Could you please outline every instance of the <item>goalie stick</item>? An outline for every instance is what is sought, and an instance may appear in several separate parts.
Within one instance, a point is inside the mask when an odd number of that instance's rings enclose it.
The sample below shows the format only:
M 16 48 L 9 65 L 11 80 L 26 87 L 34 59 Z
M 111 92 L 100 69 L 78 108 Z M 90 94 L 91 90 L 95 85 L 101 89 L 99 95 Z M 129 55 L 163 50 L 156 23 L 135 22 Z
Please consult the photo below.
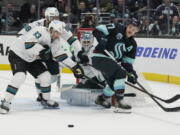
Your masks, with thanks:
M 180 95 L 178 94 L 174 96 L 171 98 L 167 99 L 163 99 L 150 93 L 149 93 L 151 96 L 163 102 L 168 103 L 172 103 L 178 100 L 179 98 L 180 100 Z M 145 91 L 138 87 L 128 82 L 125 82 L 126 84 L 144 93 L 145 93 Z
M 155 97 L 152 97 L 154 96 L 150 94 L 141 84 L 137 81 L 138 86 L 145 91 L 143 92 L 148 95 L 160 108 L 166 112 L 175 112 L 180 111 L 180 107 L 167 108 L 165 107 L 157 101 Z M 103 51 L 117 63 L 116 59 L 106 50 Z

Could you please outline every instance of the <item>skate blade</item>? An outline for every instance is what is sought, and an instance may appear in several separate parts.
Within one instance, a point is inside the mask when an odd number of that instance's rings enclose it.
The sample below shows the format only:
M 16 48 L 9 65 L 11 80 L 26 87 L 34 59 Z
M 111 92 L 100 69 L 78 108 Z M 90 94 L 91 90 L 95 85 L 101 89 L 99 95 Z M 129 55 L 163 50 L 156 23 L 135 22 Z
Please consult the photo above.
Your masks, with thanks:
M 7 114 L 8 112 L 8 111 L 0 108 L 0 114 Z
M 43 106 L 43 109 L 48 109 L 53 110 L 60 109 L 60 107 L 55 107 Z
M 132 113 L 131 109 L 127 109 L 115 108 L 114 111 L 114 113 L 121 113 L 128 114 Z

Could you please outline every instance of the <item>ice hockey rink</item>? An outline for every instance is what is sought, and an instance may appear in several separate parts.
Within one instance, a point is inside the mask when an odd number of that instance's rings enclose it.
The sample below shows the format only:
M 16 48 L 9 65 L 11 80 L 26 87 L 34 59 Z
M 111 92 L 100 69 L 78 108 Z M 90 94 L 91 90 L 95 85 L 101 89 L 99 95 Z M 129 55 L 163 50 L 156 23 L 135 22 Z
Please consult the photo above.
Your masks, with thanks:
M 52 98 L 60 102 L 60 109 L 52 110 L 43 109 L 36 101 L 37 94 L 34 85 L 34 79 L 28 74 L 26 80 L 13 101 L 10 113 L 6 115 L 0 115 L 0 135 L 180 135 L 180 112 L 165 112 L 158 107 L 153 101 L 148 104 L 144 103 L 142 106 L 134 107 L 131 114 L 113 113 L 113 109 L 103 109 L 100 107 L 95 106 L 85 107 L 70 106 L 64 101 L 60 99 L 60 93 L 56 89 L 55 83 L 52 87 Z M 148 81 L 147 82 L 151 88 L 151 89 L 154 94 L 163 98 L 169 98 L 177 94 L 180 94 L 180 86 L 171 84 Z M 11 71 L 0 71 L 0 99 L 3 98 L 6 87 L 12 76 Z M 62 74 L 62 84 L 68 84 L 75 83 L 75 80 L 72 74 Z M 165 106 L 170 107 L 178 105 L 180 106 L 180 101 L 176 101 L 178 102 Z M 68 125 L 74 125 L 74 127 L 68 127 Z

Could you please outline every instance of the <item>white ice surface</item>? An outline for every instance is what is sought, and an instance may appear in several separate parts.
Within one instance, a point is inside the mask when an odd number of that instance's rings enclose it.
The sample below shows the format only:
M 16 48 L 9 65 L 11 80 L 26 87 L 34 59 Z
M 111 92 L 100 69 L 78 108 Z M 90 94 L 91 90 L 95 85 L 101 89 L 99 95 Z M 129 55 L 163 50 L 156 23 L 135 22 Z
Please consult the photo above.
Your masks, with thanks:
M 0 135 L 180 135 L 180 112 L 169 113 L 163 111 L 153 102 L 150 104 L 146 104 L 141 107 L 137 107 L 133 108 L 133 112 L 130 114 L 115 114 L 112 109 L 107 110 L 100 107 L 78 107 L 67 105 L 66 102 L 59 100 L 59 93 L 55 89 L 55 83 L 53 86 L 52 98 L 60 102 L 60 109 L 56 110 L 46 110 L 42 109 L 40 105 L 36 101 L 37 94 L 34 85 L 34 79 L 29 75 L 27 75 L 26 81 L 20 89 L 18 93 L 13 101 L 10 113 L 6 115 L 0 115 Z M 176 85 L 154 82 L 147 81 L 154 94 L 159 96 L 163 98 L 168 98 L 176 94 L 180 94 L 180 86 Z M 11 72 L 7 71 L 0 71 L 0 99 L 4 98 L 4 92 L 12 76 Z M 75 83 L 75 80 L 71 74 L 63 74 L 62 77 L 63 83 Z M 180 105 L 180 101 L 178 101 L 174 104 L 170 105 L 162 104 L 168 107 Z M 72 124 L 75 126 L 72 128 L 68 128 L 68 124 Z

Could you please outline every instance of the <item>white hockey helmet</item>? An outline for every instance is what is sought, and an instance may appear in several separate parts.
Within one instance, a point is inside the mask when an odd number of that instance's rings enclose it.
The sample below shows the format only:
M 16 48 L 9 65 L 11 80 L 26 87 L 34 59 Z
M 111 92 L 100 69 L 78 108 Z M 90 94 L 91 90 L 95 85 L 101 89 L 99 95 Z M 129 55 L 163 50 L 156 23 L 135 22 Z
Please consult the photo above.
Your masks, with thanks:
M 53 7 L 48 7 L 45 11 L 45 18 L 46 18 L 50 21 L 54 20 L 54 18 L 58 19 L 59 17 L 59 12 L 57 8 Z
M 48 30 L 51 31 L 49 30 L 53 31 L 51 30 L 56 31 L 58 31 L 56 32 L 62 33 L 62 31 L 65 26 L 66 25 L 62 22 L 58 20 L 53 20 L 49 25 Z

